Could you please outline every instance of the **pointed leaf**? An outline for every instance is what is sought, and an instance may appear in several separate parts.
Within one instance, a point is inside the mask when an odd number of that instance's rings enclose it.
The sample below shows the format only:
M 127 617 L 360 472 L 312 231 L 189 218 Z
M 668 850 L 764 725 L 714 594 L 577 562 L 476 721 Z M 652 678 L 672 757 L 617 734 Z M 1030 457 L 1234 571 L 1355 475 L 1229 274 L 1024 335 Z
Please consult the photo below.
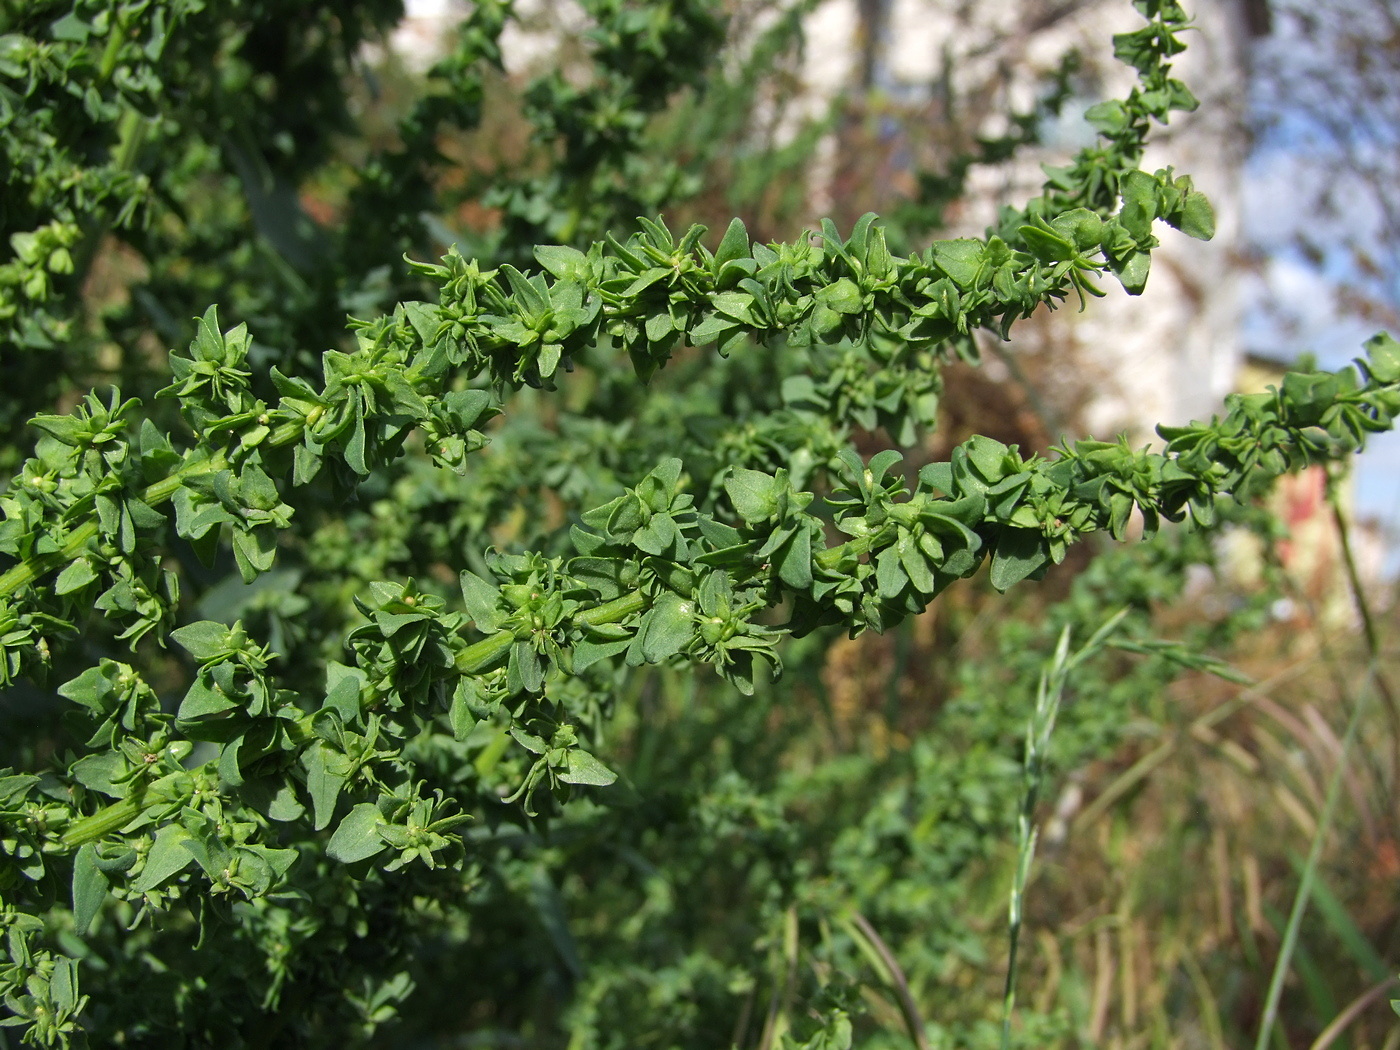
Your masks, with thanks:
M 379 834 L 379 828 L 386 824 L 377 806 L 367 802 L 356 805 L 338 825 L 326 847 L 327 856 L 342 863 L 351 864 L 374 856 L 383 850 L 386 844 Z
M 571 748 L 566 752 L 564 769 L 556 773 L 557 778 L 565 783 L 585 785 L 604 786 L 612 784 L 616 779 L 616 774 L 588 752 L 578 748 Z
M 1036 530 L 1008 528 L 1002 530 L 997 539 L 990 575 L 991 584 L 999 591 L 1003 592 L 1031 575 L 1049 562 L 1049 555 L 1043 536 Z
M 1215 217 L 1213 208 L 1206 196 L 1198 192 L 1191 192 L 1187 196 L 1182 209 L 1179 227 L 1182 232 L 1193 238 L 1201 240 L 1210 240 L 1215 234 Z
M 695 624 L 692 615 L 692 603 L 671 592 L 666 592 L 655 603 L 647 616 L 642 638 L 642 654 L 648 663 L 658 663 L 679 652 L 690 640 L 694 632 Z
M 202 620 L 171 631 L 171 638 L 178 644 L 189 652 L 196 662 L 205 663 L 217 658 L 227 651 L 230 628 L 225 624 L 209 620 Z
M 75 932 L 80 936 L 85 935 L 102 902 L 107 896 L 109 884 L 107 877 L 97 864 L 96 844 L 89 842 L 79 850 L 74 862 L 72 893 Z
M 168 824 L 157 833 L 148 853 L 140 875 L 132 884 L 134 892 L 143 893 L 156 888 L 183 870 L 193 861 L 194 857 L 183 845 L 190 837 L 185 828 L 177 824 Z
M 496 587 L 469 570 L 463 570 L 460 574 L 460 584 L 467 613 L 475 623 L 478 630 L 485 633 L 498 631 L 504 615 L 497 608 L 499 597 L 499 591 Z
M 715 253 L 712 271 L 717 277 L 726 263 L 748 256 L 750 246 L 750 242 L 745 225 L 741 218 L 732 219 Z

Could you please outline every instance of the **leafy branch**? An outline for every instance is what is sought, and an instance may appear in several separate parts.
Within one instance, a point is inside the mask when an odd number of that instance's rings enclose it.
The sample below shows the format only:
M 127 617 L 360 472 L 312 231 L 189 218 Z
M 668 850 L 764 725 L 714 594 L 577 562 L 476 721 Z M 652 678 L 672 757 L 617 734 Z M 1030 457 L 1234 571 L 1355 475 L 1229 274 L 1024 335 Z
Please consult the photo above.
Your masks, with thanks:
M 1188 20 L 1173 0 L 1136 0 L 1147 25 L 1114 41 L 1140 79 L 1128 95 L 1090 110 L 1100 141 L 1050 176 L 1044 194 L 979 238 L 942 240 L 902 258 L 871 214 L 844 236 L 830 223 L 789 243 L 755 244 L 737 219 L 710 249 L 703 225 L 675 234 L 657 219 L 582 247 L 539 245 L 494 268 L 451 251 L 438 263 L 405 263 L 437 295 L 352 324 L 354 345 L 323 354 L 319 380 L 290 364 L 265 368 L 247 324 L 224 330 L 211 306 L 159 395 L 180 412 L 184 433 L 166 433 L 158 409 L 114 389 L 33 419 L 38 445 L 0 498 L 0 686 L 43 682 L 58 669 L 80 744 L 55 773 L 0 774 L 0 921 L 10 953 L 0 984 L 12 1023 L 43 1046 L 81 1039 L 78 963 L 45 939 L 88 936 L 113 911 L 133 930 L 182 908 L 203 937 L 245 928 L 270 975 L 263 1010 L 275 1010 L 291 965 L 289 900 L 350 899 L 325 925 L 347 940 L 392 881 L 420 903 L 498 847 L 477 815 L 544 827 L 558 806 L 618 779 L 597 754 L 613 703 L 635 667 L 707 665 L 743 694 L 780 670 L 782 640 L 825 627 L 885 631 L 985 565 L 996 589 L 1041 577 L 1088 533 L 1152 535 L 1163 520 L 1212 526 L 1220 501 L 1248 499 L 1281 473 L 1349 455 L 1400 412 L 1400 344 L 1379 335 L 1353 370 L 1289 375 L 1272 393 L 1231 398 L 1224 418 L 1162 430 L 1161 450 L 1082 440 L 1045 459 L 979 436 L 908 478 L 895 450 L 864 459 L 848 446 L 851 428 L 881 426 L 906 444 L 933 421 L 943 362 L 976 358 L 976 330 L 1001 333 L 1041 308 L 1095 296 L 1107 276 L 1135 294 L 1145 286 L 1159 219 L 1195 238 L 1213 233 L 1211 207 L 1185 176 L 1138 168 L 1150 125 L 1196 103 L 1169 71 Z M 628 466 L 607 499 L 568 505 L 567 553 L 474 549 L 395 581 L 351 570 L 352 553 L 325 554 L 359 615 L 347 632 L 327 632 L 312 672 L 279 662 L 274 637 L 183 601 L 198 560 L 212 566 L 228 544 L 242 581 L 263 583 L 319 503 L 378 490 L 400 466 L 445 468 L 495 498 L 513 491 L 487 475 L 489 421 L 519 408 L 523 387 L 552 391 L 579 365 L 612 381 L 610 352 L 623 350 L 643 383 L 688 345 L 737 355 L 803 355 L 809 374 L 780 376 L 781 396 L 809 428 L 766 432 L 728 459 L 702 440 Z M 123 115 L 152 100 L 159 53 L 205 10 L 191 2 L 123 8 L 127 22 L 87 13 L 0 37 L 0 103 L 15 109 L 18 81 L 80 85 L 97 76 L 91 121 L 79 120 L 72 100 L 0 130 L 33 149 L 44 128 L 77 141 L 93 123 L 118 140 L 116 171 L 67 158 L 53 170 L 95 180 L 88 213 L 67 199 L 34 210 L 1 270 L 0 324 L 58 339 L 49 294 L 87 262 L 72 257 L 82 234 L 122 225 L 142 200 L 132 164 L 143 147 Z M 564 143 L 557 169 L 518 181 L 506 217 L 566 240 L 611 226 L 610 209 L 569 185 L 666 196 L 627 184 L 628 173 L 676 173 L 639 157 L 645 84 L 693 82 L 719 40 L 720 23 L 706 4 L 669 4 L 659 16 L 612 1 L 596 3 L 591 48 L 605 74 L 587 91 L 547 76 L 530 95 L 542 139 Z M 424 202 L 439 129 L 474 125 L 510 5 L 481 4 L 436 78 L 457 90 L 424 102 L 401 124 L 403 150 L 378 153 L 349 205 L 361 217 L 390 200 Z M 118 631 L 138 665 L 82 651 L 95 616 Z M 412 986 L 403 972 L 355 995 L 368 1020 Z M 416 208 L 378 230 L 370 256 L 417 239 Z M 169 660 L 148 658 L 141 640 L 180 648 Z M 427 524 L 405 511 L 404 532 Z M 745 456 L 765 440 L 769 459 Z

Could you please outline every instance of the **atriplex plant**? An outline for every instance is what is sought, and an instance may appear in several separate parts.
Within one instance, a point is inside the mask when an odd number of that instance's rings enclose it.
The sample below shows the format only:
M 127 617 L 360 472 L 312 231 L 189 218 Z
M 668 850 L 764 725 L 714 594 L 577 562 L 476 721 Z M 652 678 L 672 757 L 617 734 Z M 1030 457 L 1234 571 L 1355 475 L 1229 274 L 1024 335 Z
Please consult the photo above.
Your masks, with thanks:
M 1277 392 L 1233 398 L 1223 419 L 1163 429 L 1160 452 L 1084 440 L 1045 460 L 978 436 L 907 478 L 894 448 L 862 460 L 852 445 L 858 427 L 912 447 L 934 423 L 943 361 L 976 358 L 975 330 L 998 331 L 1115 276 L 1130 293 L 1145 287 L 1158 219 L 1196 238 L 1212 235 L 1212 209 L 1187 177 L 1138 169 L 1149 125 L 1195 103 L 1169 70 L 1188 19 L 1175 0 L 1134 0 L 1147 24 L 1114 40 L 1139 84 L 1088 112 L 1101 137 L 982 239 L 944 240 L 901 258 L 873 217 L 786 243 L 756 244 L 736 219 L 711 250 L 699 225 L 677 237 L 659 220 L 579 246 L 494 244 L 519 265 L 484 266 L 459 254 L 394 270 L 392 255 L 421 242 L 420 213 L 437 128 L 476 120 L 435 96 L 404 118 L 402 151 L 379 154 L 349 200 L 348 252 L 364 230 L 370 266 L 298 288 L 320 316 L 380 281 L 436 289 L 351 326 L 355 342 L 316 359 L 255 344 L 256 326 L 223 330 L 211 306 L 161 389 L 184 423 L 111 388 L 30 420 L 39 441 L 0 499 L 0 685 L 66 698 L 72 718 L 0 779 L 0 913 L 9 955 L 0 983 L 12 1024 L 37 1046 L 69 1045 L 89 1032 L 103 1045 L 329 1045 L 375 1031 L 411 993 L 410 963 L 434 927 L 489 926 L 489 893 L 456 910 L 454 900 L 481 886 L 534 894 L 566 970 L 582 972 L 547 871 L 522 862 L 511 845 L 545 832 L 590 846 L 607 820 L 570 823 L 569 810 L 655 824 L 647 798 L 619 783 L 602 734 L 639 666 L 710 667 L 746 695 L 780 669 L 782 639 L 827 628 L 887 630 L 987 562 L 996 589 L 1039 578 L 1090 532 L 1125 539 L 1136 514 L 1150 536 L 1163 519 L 1213 525 L 1217 501 L 1251 497 L 1282 472 L 1347 456 L 1400 412 L 1400 344 L 1380 335 L 1355 369 L 1287 376 Z M 13 165 L 5 198 L 15 256 L 0 269 L 6 367 L 18 363 L 4 418 L 60 399 L 47 357 L 84 324 L 80 299 L 62 294 L 65 274 L 89 267 L 103 235 L 162 203 L 135 162 L 148 135 L 191 150 L 163 106 L 162 72 L 225 26 L 196 0 L 39 5 L 0 16 L 0 140 Z M 559 79 L 529 96 L 562 143 L 557 173 L 531 174 L 498 195 L 509 234 L 532 222 L 562 241 L 617 227 L 616 207 L 662 203 L 678 176 L 642 163 L 643 84 L 695 80 L 721 24 L 704 5 L 599 3 L 594 58 L 609 74 L 581 93 Z M 614 358 L 624 349 L 638 380 L 650 380 L 684 344 L 736 356 L 687 393 L 700 421 L 646 408 Z M 439 74 L 472 107 L 510 10 L 483 3 Z M 384 509 L 362 550 L 337 509 L 356 496 Z M 775 837 L 769 861 L 778 898 L 801 877 Z M 555 400 L 552 427 L 513 432 L 514 416 Z M 232 168 L 264 161 L 224 128 L 223 154 Z M 245 178 L 253 212 L 286 203 L 254 174 Z M 846 1003 L 809 1045 L 850 1041 Z M 512 503 L 532 519 L 482 557 Z M 111 154 L 96 163 L 76 145 L 97 126 L 108 133 Z M 775 993 L 763 1041 L 785 1038 L 787 1008 Z M 219 581 L 229 550 L 246 589 Z M 228 97 L 190 71 L 193 97 Z M 156 253 L 161 228 L 130 238 Z M 347 45 L 366 27 L 339 21 Z M 96 366 L 59 358 L 80 377 Z

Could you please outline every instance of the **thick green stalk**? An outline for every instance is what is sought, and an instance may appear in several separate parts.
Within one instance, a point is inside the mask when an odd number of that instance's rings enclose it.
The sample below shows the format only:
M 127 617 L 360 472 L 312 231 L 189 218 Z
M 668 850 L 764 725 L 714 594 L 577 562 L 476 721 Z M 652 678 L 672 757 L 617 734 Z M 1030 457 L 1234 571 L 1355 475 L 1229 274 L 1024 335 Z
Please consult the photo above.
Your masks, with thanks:
M 116 831 L 140 815 L 147 801 L 147 793 L 144 788 L 130 798 L 111 804 L 95 814 L 75 821 L 59 839 L 65 847 L 76 848 Z M 465 647 L 458 655 L 455 666 L 460 675 L 479 673 L 489 669 L 503 658 L 517 639 L 514 631 L 502 630 Z M 575 615 L 576 622 L 594 626 L 622 621 L 647 607 L 650 598 L 638 589 Z M 292 741 L 300 746 L 308 743 L 316 736 L 311 724 L 312 716 L 308 714 L 286 725 L 285 730 Z
M 0 576 L 0 600 L 16 593 L 46 572 L 77 557 L 98 535 L 98 522 L 90 520 L 71 532 L 59 551 L 14 565 Z M 190 478 L 223 470 L 229 466 L 227 453 L 215 450 L 208 458 L 182 467 L 164 478 L 148 486 L 141 494 L 140 499 L 150 507 L 158 506 L 171 499 Z M 272 447 L 282 447 L 299 441 L 305 429 L 299 422 L 288 422 L 279 426 L 266 440 Z
M 517 639 L 513 631 L 502 630 L 468 646 L 459 653 L 454 664 L 458 672 L 464 674 L 478 673 L 488 669 L 497 661 L 505 655 Z
M 838 545 L 816 553 L 813 558 L 813 563 L 821 569 L 830 570 L 838 568 L 843 562 L 850 558 L 858 558 L 873 551 L 893 538 L 898 532 L 895 522 L 891 522 L 884 527 L 861 536 L 855 537 Z
M 619 622 L 636 613 L 645 609 L 650 601 L 643 591 L 637 590 L 629 593 L 585 611 L 575 614 L 574 619 L 581 624 L 596 626 Z
M 89 520 L 71 532 L 59 551 L 16 564 L 0 576 L 0 599 L 11 596 L 46 572 L 77 557 L 98 535 L 98 522 Z M 216 452 L 210 458 L 182 468 L 146 488 L 141 495 L 142 501 L 153 507 L 170 500 L 189 478 L 225 469 L 229 464 L 224 453 Z
M 89 521 L 72 532 L 61 549 L 56 553 L 16 564 L 0 576 L 0 599 L 10 596 L 34 581 L 39 575 L 58 565 L 73 560 L 98 534 L 97 522 Z
M 99 66 L 99 79 L 102 84 L 109 82 L 114 74 L 120 57 L 127 30 L 126 20 L 118 14 L 113 18 L 113 22 Z
M 518 638 L 514 631 L 502 630 L 468 646 L 459 653 L 455 662 L 456 671 L 463 674 L 472 674 L 487 670 L 506 654 L 510 647 Z M 595 626 L 619 622 L 645 609 L 650 601 L 643 591 L 637 590 L 576 614 L 573 618 L 580 625 Z
M 106 807 L 95 814 L 76 820 L 59 839 L 65 847 L 76 848 L 119 830 L 140 815 L 146 804 L 147 789 L 143 787 L 134 795 Z

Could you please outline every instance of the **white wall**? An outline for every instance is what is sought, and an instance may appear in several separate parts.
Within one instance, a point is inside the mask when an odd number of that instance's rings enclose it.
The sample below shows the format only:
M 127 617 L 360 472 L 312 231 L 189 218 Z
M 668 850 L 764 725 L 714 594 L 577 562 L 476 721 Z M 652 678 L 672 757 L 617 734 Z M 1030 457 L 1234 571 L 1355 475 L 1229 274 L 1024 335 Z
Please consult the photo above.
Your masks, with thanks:
M 1102 283 L 1108 295 L 1080 314 L 1073 299 L 1047 323 L 1024 323 L 1013 332 L 1012 349 L 1019 354 L 1057 353 L 1087 376 L 1095 391 L 1082 416 L 1086 431 L 1108 438 L 1123 428 L 1145 441 L 1153 424 L 1210 416 L 1233 386 L 1240 357 L 1240 180 L 1247 143 L 1243 125 L 1248 42 L 1240 0 L 1193 0 L 1199 31 L 1188 32 L 1189 47 L 1176 70 L 1202 101 L 1197 113 L 1175 115 L 1169 127 L 1156 129 L 1146 163 L 1149 170 L 1168 164 L 1193 177 L 1217 208 L 1217 238 L 1205 245 L 1158 224 L 1163 247 L 1155 256 L 1146 294 L 1129 298 L 1111 278 Z M 1128 0 L 885 0 L 883 23 L 876 33 L 875 87 L 890 97 L 913 103 L 929 97 L 949 58 L 954 92 L 971 95 L 990 83 L 1002 83 L 998 111 L 1032 106 L 1041 81 L 1070 47 L 1082 54 L 1088 95 L 1076 107 L 1126 92 L 1134 74 L 1112 58 L 1110 35 L 1142 25 Z M 808 18 L 803 70 L 806 93 L 788 115 L 793 133 L 804 119 L 821 119 L 837 93 L 853 84 L 859 73 L 864 30 L 857 0 L 824 0 Z M 971 200 L 959 215 L 955 234 L 980 234 L 1003 203 L 1019 203 L 1038 192 L 1041 163 L 1062 163 L 1086 138 L 1083 123 L 1069 112 L 1058 126 L 1060 142 L 1031 152 L 1019 166 L 973 169 Z M 519 75 L 548 62 L 562 40 L 582 30 L 581 12 L 566 0 L 524 0 L 519 7 L 529 29 L 511 27 L 503 43 L 508 70 Z M 426 67 L 442 34 L 466 7 L 457 0 L 408 0 L 409 16 L 393 44 Z M 830 180 L 838 162 L 836 139 L 827 140 L 812 165 L 811 201 L 814 222 L 831 206 Z M 990 135 L 1006 130 L 994 112 L 980 131 Z

